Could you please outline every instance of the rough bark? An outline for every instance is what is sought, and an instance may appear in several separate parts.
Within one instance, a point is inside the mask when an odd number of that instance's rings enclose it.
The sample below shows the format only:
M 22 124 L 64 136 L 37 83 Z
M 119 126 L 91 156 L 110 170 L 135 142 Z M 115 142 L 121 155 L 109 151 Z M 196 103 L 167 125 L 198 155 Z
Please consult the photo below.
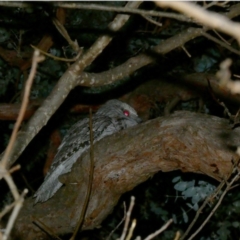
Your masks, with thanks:
M 177 112 L 167 117 L 161 117 L 147 122 L 105 138 L 99 142 L 94 146 L 95 156 L 95 161 L 94 178 L 91 197 L 82 230 L 91 229 L 97 227 L 113 209 L 122 194 L 132 189 L 137 185 L 145 181 L 159 171 L 167 172 L 179 169 L 185 172 L 192 172 L 204 174 L 219 180 L 226 178 L 231 170 L 233 161 L 237 161 L 239 157 L 234 152 L 239 143 L 240 133 L 240 129 L 237 128 L 233 130 L 228 120 L 223 119 L 216 117 L 207 115 L 183 111 Z M 58 235 L 72 232 L 80 215 L 88 183 L 87 183 L 89 168 L 89 152 L 76 162 L 71 173 L 64 175 L 59 179 L 66 184 L 48 201 L 44 203 L 33 205 L 34 199 L 27 199 L 15 225 L 14 234 L 20 239 L 46 239 L 47 235 L 35 226 L 32 222 L 33 218 L 38 219 L 49 227 Z

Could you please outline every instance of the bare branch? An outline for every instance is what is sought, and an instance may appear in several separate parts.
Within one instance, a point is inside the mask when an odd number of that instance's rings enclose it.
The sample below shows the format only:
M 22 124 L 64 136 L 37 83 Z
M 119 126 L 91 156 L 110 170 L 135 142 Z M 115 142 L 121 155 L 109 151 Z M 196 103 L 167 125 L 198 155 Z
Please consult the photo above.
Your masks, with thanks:
M 113 235 L 113 234 L 120 226 L 125 220 L 126 218 L 126 206 L 125 202 L 123 203 L 124 209 L 124 215 L 122 219 L 116 227 L 114 228 L 106 239 L 106 240 L 110 240 L 112 235 Z
M 151 23 L 152 23 L 157 26 L 162 27 L 162 23 L 156 21 L 149 17 L 145 15 L 142 15 L 142 17 Z
M 136 226 L 136 219 L 133 219 L 132 223 L 127 236 L 126 239 L 126 240 L 130 240 L 132 236 L 134 230 Z
M 160 229 L 155 232 L 151 234 L 146 238 L 143 240 L 151 240 L 152 239 L 161 233 L 166 230 L 173 221 L 171 218 L 170 220 L 166 221 L 168 222 L 164 224 Z
M 7 165 L 11 156 L 11 151 L 14 151 L 13 146 L 17 136 L 17 133 L 19 129 L 21 123 L 24 117 L 24 114 L 26 110 L 29 99 L 30 91 L 34 77 L 35 76 L 38 63 L 44 59 L 40 56 L 40 55 L 39 51 L 35 51 L 34 54 L 32 66 L 29 76 L 29 77 L 26 83 L 23 100 L 22 103 L 18 118 L 14 126 L 14 127 L 10 140 L 0 164 L 1 164 L 1 168 L 5 168 Z
M 53 59 L 58 61 L 69 62 L 75 62 L 78 58 L 79 60 L 79 58 L 82 53 L 82 49 L 79 50 L 77 55 L 74 58 L 70 59 L 63 58 L 55 56 L 44 51 L 39 48 L 35 47 L 37 46 L 31 45 L 32 48 L 39 51 L 40 52 L 44 55 L 49 57 Z
M 121 7 L 116 7 L 103 5 L 97 4 L 92 4 L 72 3 L 62 3 L 58 2 L 60 3 L 54 3 L 53 5 L 57 7 L 67 8 L 74 9 L 86 9 L 90 10 L 109 11 L 113 11 L 122 13 L 137 14 L 148 16 L 164 17 L 171 18 L 182 21 L 191 22 L 191 19 L 179 14 L 173 13 L 169 13 L 157 11 L 152 11 L 154 10 L 149 11 L 138 9 L 127 8 Z
M 220 45 L 232 52 L 238 55 L 240 55 L 240 51 L 237 51 L 239 50 L 232 48 L 234 47 L 228 46 L 230 45 L 220 40 L 205 32 L 201 33 L 207 38 L 212 41 L 215 42 Z
M 69 44 L 75 52 L 79 52 L 79 47 L 77 41 L 78 40 L 72 41 L 67 31 L 62 23 L 56 18 L 55 19 L 54 17 L 53 22 L 55 26 L 63 37 L 64 37 Z
M 95 157 L 95 165 L 92 192 L 82 230 L 92 229 L 100 225 L 103 220 L 110 213 L 122 194 L 132 189 L 137 185 L 145 181 L 154 174 L 159 171 L 168 172 L 166 171 L 182 170 L 185 172 L 192 172 L 204 174 L 214 178 L 220 181 L 227 178 L 232 171 L 232 162 L 237 162 L 239 158 L 238 154 L 232 151 L 233 146 L 238 146 L 239 142 L 240 132 L 239 128 L 232 129 L 228 121 L 220 118 L 203 114 L 187 112 L 181 111 L 168 116 L 152 120 L 127 130 L 105 138 L 94 145 Z M 32 215 L 37 217 L 54 231 L 58 234 L 72 233 L 80 216 L 83 202 L 82 200 L 86 194 L 89 175 L 86 169 L 90 161 L 89 152 L 86 152 L 82 157 L 73 167 L 71 172 L 61 177 L 61 181 L 64 185 L 53 197 L 46 202 L 37 204 L 33 207 L 34 199 L 27 199 L 25 205 L 18 219 L 13 232 L 22 236 L 25 240 L 34 239 L 41 234 L 38 229 L 34 228 L 30 220 Z M 69 219 L 71 216 L 71 225 L 69 225 Z
M 14 207 L 7 224 L 6 229 L 4 232 L 3 236 L 3 240 L 7 240 L 10 233 L 13 227 L 15 221 L 22 206 L 24 200 L 24 196 L 27 194 L 28 190 L 26 188 L 23 192 L 21 196 L 19 194 L 16 186 L 10 174 L 12 172 L 15 170 L 21 168 L 18 166 L 8 171 L 9 161 L 9 160 L 14 149 L 13 149 L 17 134 L 18 131 L 26 110 L 29 98 L 31 86 L 35 75 L 38 63 L 39 62 L 43 60 L 43 57 L 41 57 L 39 51 L 35 51 L 34 54 L 32 67 L 27 81 L 24 90 L 24 95 L 19 115 L 15 124 L 14 127 L 11 137 L 6 150 L 4 154 L 3 158 L 0 164 L 0 174 L 1 172 L 0 178 L 4 178 L 8 185 L 12 194 L 13 194 L 15 200 L 14 204 L 3 210 L 1 214 L 2 216 L 8 212 L 11 208 L 12 207 Z
M 240 45 L 240 24 L 236 22 L 234 22 L 230 20 L 226 17 L 220 14 L 213 12 L 208 11 L 197 5 L 189 2 L 176 2 L 166 1 L 162 1 L 160 2 L 155 2 L 158 6 L 163 7 L 170 7 L 178 11 L 182 12 L 188 16 L 198 21 L 202 24 L 208 27 L 221 31 L 234 37 L 238 42 Z
M 27 189 L 24 189 L 23 193 L 19 197 L 15 202 L 13 211 L 9 219 L 8 218 L 8 222 L 5 230 L 3 236 L 3 240 L 7 240 L 11 231 L 13 227 L 19 212 L 22 207 L 24 200 L 24 198 L 28 191 Z
M 119 240 L 124 240 L 127 233 L 128 227 L 130 220 L 131 215 L 135 202 L 135 197 L 133 196 L 131 196 L 131 199 L 129 208 L 127 212 L 124 226 L 122 234 Z

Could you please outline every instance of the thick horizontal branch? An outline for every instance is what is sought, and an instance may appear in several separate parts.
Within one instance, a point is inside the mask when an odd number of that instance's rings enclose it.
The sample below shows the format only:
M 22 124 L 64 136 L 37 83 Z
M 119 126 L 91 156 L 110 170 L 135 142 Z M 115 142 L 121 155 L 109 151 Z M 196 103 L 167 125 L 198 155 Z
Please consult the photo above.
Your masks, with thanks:
M 13 103 L 8 104 L 6 103 L 4 104 L 0 104 L 0 120 L 16 120 L 18 116 L 20 110 L 21 104 L 19 103 L 11 104 Z M 42 99 L 38 99 L 36 100 L 32 100 L 28 105 L 23 118 L 25 120 L 30 118 L 41 104 L 43 100 Z
M 175 78 L 163 77 L 145 82 L 133 91 L 123 96 L 120 100 L 129 103 L 138 113 L 142 119 L 147 120 L 149 119 L 149 112 L 152 107 L 154 102 L 165 103 L 171 101 L 174 97 L 178 96 L 180 101 L 187 101 L 197 97 L 206 96 L 206 92 L 209 92 L 208 85 L 208 79 L 209 81 L 214 95 L 222 101 L 223 100 L 229 103 L 239 105 L 240 103 L 240 98 L 239 94 L 233 94 L 227 89 L 222 87 L 219 83 L 217 78 L 214 74 L 204 73 L 193 73 L 195 74 L 190 74 L 179 76 Z M 17 103 L 15 104 L 0 104 L 0 120 L 16 120 L 21 104 Z M 41 99 L 37 99 L 31 101 L 27 109 L 24 120 L 32 116 L 43 100 Z M 90 105 L 76 104 L 70 110 L 70 112 L 84 113 L 88 113 Z M 93 112 L 98 109 L 99 105 L 91 105 Z
M 113 209 L 122 194 L 132 189 L 137 185 L 145 181 L 159 171 L 165 172 L 179 170 L 204 174 L 218 180 L 225 179 L 232 170 L 232 163 L 240 158 L 235 154 L 234 149 L 239 145 L 240 131 L 238 128 L 232 130 L 227 120 L 212 116 L 182 111 L 184 112 L 177 112 L 167 117 L 162 117 L 120 132 L 111 136 L 107 137 L 94 145 L 95 157 L 95 162 L 94 177 L 91 197 L 83 226 L 83 230 L 90 229 L 97 227 Z M 32 224 L 32 219 L 38 219 L 49 227 L 57 234 L 63 234 L 72 232 L 79 218 L 88 185 L 89 159 L 89 153 L 86 153 L 73 167 L 72 172 L 59 178 L 65 185 L 48 201 L 44 203 L 39 203 L 33 206 L 34 199 L 28 199 L 20 215 L 15 227 L 15 233 L 19 238 L 26 239 L 44 239 L 45 233 L 41 232 L 36 226 Z

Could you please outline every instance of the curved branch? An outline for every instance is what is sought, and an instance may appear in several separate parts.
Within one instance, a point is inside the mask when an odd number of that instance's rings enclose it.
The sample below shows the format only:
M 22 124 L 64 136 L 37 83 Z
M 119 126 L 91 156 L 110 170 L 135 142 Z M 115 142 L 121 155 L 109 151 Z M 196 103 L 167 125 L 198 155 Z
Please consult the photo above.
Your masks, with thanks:
M 97 4 L 75 3 L 62 3 L 58 2 L 60 3 L 53 3 L 54 6 L 57 7 L 73 9 L 84 9 L 91 10 L 106 11 L 126 13 L 133 14 L 139 14 L 145 16 L 149 16 L 164 17 L 171 18 L 182 21 L 191 22 L 192 22 L 191 19 L 183 15 L 174 13 L 169 13 L 151 10 L 149 11 L 141 9 L 135 9 L 120 7 L 109 6 L 105 5 Z M 1 6 L 1 2 L 0 4 Z
M 91 197 L 86 214 L 85 221 L 82 228 L 83 230 L 95 228 L 100 224 L 113 209 L 122 194 L 132 189 L 137 185 L 145 181 L 159 171 L 166 172 L 176 170 L 205 174 L 218 180 L 225 179 L 232 170 L 232 162 L 239 159 L 238 155 L 230 149 L 239 145 L 240 129 L 236 129 L 232 130 L 227 120 L 212 116 L 182 111 L 169 116 L 155 119 L 105 138 L 99 142 L 94 146 L 95 154 L 95 162 L 94 177 Z M 66 184 L 49 201 L 33 206 L 33 199 L 28 199 L 15 226 L 15 233 L 18 237 L 26 240 L 44 238 L 44 234 L 30 222 L 33 217 L 43 222 L 57 234 L 63 234 L 72 232 L 78 220 L 83 205 L 83 201 L 87 187 L 88 172 L 90 159 L 88 151 L 74 166 L 72 172 L 60 177 L 60 181 Z
M 230 20 L 226 17 L 220 14 L 203 9 L 203 8 L 196 4 L 184 2 L 175 2 L 163 1 L 161 2 L 156 2 L 157 5 L 161 7 L 171 7 L 171 8 L 183 13 L 190 17 L 195 19 L 204 25 L 211 28 L 216 29 L 225 33 L 235 38 L 238 42 L 240 45 L 240 24 L 236 22 L 234 22 Z

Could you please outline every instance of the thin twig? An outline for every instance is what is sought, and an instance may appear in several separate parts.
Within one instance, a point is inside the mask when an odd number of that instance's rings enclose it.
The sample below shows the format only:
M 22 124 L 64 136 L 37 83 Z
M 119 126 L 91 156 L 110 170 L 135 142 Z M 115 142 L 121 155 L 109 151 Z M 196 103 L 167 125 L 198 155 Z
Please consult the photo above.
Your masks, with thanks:
M 132 236 L 134 230 L 136 226 L 136 219 L 133 219 L 132 223 L 127 236 L 126 239 L 126 240 L 130 240 Z
M 110 240 L 112 235 L 113 235 L 113 234 L 120 226 L 126 218 L 126 206 L 125 202 L 123 203 L 124 209 L 124 217 L 122 219 L 115 228 L 111 231 L 109 235 L 106 239 L 106 240 Z
M 143 240 L 151 240 L 152 239 L 161 233 L 166 230 L 173 221 L 173 219 L 169 219 L 171 220 L 167 220 L 169 221 L 163 225 L 160 229 L 155 232 L 151 234 Z
M 133 208 L 135 203 L 135 197 L 133 196 L 131 196 L 131 200 L 129 208 L 127 212 L 125 221 L 124 228 L 122 234 L 120 238 L 120 240 L 124 240 L 127 233 L 128 227 L 129 224 L 132 211 Z
M 142 17 L 151 23 L 152 23 L 160 27 L 162 27 L 162 23 L 160 23 L 154 20 L 148 16 L 144 15 L 141 15 Z
M 5 152 L 2 160 L 0 164 L 0 174 L 1 172 L 0 178 L 4 177 L 4 178 L 8 185 L 14 197 L 15 201 L 14 208 L 12 212 L 10 217 L 9 217 L 5 232 L 4 232 L 3 236 L 3 240 L 7 239 L 10 233 L 14 223 L 21 208 L 24 200 L 24 196 L 27 194 L 28 190 L 26 188 L 20 196 L 18 192 L 17 188 L 10 174 L 11 171 L 12 172 L 18 168 L 20 167 L 17 167 L 13 168 L 10 172 L 6 169 L 8 168 L 7 164 L 9 163 L 10 156 L 13 151 L 13 147 L 16 139 L 17 133 L 19 129 L 25 113 L 29 99 L 30 91 L 32 84 L 36 71 L 38 62 L 42 60 L 43 59 L 40 55 L 39 51 L 35 51 L 34 53 L 32 65 L 28 80 L 27 80 L 24 91 L 24 95 L 22 103 L 20 110 L 19 115 L 15 124 L 14 127 L 9 143 Z M 3 213 L 2 211 L 1 216 Z
M 19 164 L 14 166 L 8 171 L 10 174 L 11 174 L 16 171 L 20 170 L 21 166 Z
M 155 1 L 156 4 L 161 7 L 169 7 L 183 13 L 192 18 L 198 21 L 202 24 L 206 26 L 223 32 L 233 37 L 240 43 L 240 24 L 236 22 L 231 21 L 230 19 L 223 15 L 213 12 L 206 10 L 200 6 L 196 4 L 188 2 L 184 2 L 160 1 L 159 2 Z
M 17 200 L 14 207 L 13 211 L 9 219 L 8 218 L 8 222 L 5 230 L 3 236 L 2 240 L 7 240 L 11 231 L 15 221 L 22 206 L 24 201 L 24 196 L 27 194 L 28 190 L 26 189 L 24 189 L 23 193 L 21 195 Z
M 230 46 L 224 42 L 218 39 L 207 33 L 203 31 L 202 34 L 204 36 L 210 40 L 222 46 L 232 52 L 238 55 L 240 55 L 240 51 L 239 51 L 236 49 Z
M 51 58 L 58 61 L 69 62 L 75 62 L 80 57 L 82 53 L 82 49 L 80 49 L 78 53 L 74 58 L 70 59 L 58 57 L 48 53 L 44 51 L 33 45 L 29 45 L 36 50 L 37 50 L 42 53 L 42 54 Z
M 41 55 L 40 57 L 40 52 L 36 50 L 35 52 L 34 50 L 32 65 L 28 80 L 27 80 L 25 88 L 24 95 L 22 103 L 19 114 L 12 133 L 10 140 L 3 157 L 1 162 L 0 165 L 3 169 L 6 166 L 10 156 L 11 150 L 12 152 L 13 145 L 16 139 L 17 133 L 19 129 L 25 113 L 29 99 L 30 91 L 36 72 L 37 66 L 39 62 L 44 60 L 44 59 Z
M 228 45 L 231 45 L 228 41 L 221 36 L 217 31 L 213 29 L 213 32 L 224 42 Z
M 54 20 L 52 20 L 55 26 L 58 30 L 61 35 L 62 35 L 72 48 L 75 52 L 79 52 L 79 48 L 77 40 L 73 41 L 71 39 L 67 31 L 64 26 L 58 19 L 54 18 L 52 19 Z
M 34 224 L 43 231 L 49 236 L 53 239 L 60 240 L 62 239 L 58 237 L 55 232 L 41 221 L 39 219 L 33 218 L 33 224 Z
M 212 6 L 227 7 L 226 4 L 230 2 L 228 1 L 227 1 L 220 3 L 216 1 L 213 1 L 203 6 L 203 8 L 207 8 L 205 9 L 212 7 Z
M 191 55 L 187 50 L 184 45 L 181 46 L 182 48 L 189 58 L 191 58 Z
M 192 20 L 186 16 L 174 13 L 169 13 L 157 11 L 150 10 L 150 11 L 143 10 L 139 9 L 135 9 L 122 7 L 117 7 L 102 5 L 98 4 L 94 4 L 74 3 L 66 3 L 56 2 L 52 4 L 57 7 L 67 8 L 78 9 L 82 9 L 93 10 L 117 12 L 124 13 L 137 14 L 151 16 L 163 17 L 176 19 L 181 21 L 192 22 Z
M 87 190 L 86 196 L 84 201 L 80 217 L 77 224 L 73 234 L 70 240 L 74 240 L 75 239 L 78 232 L 82 225 L 83 224 L 90 198 L 92 187 L 94 171 L 94 144 L 93 146 L 94 138 L 93 130 L 92 115 L 92 110 L 90 107 L 89 112 L 89 119 L 90 137 L 90 159 L 89 176 Z
M 33 7 L 33 4 L 26 3 L 20 2 L 0 2 L 0 6 L 6 7 L 10 7 L 25 8 L 29 8 Z
M 181 235 L 180 232 L 181 231 L 177 231 L 175 235 L 174 240 L 179 240 Z
M 5 208 L 1 211 L 0 215 L 0 219 L 5 215 L 15 206 L 16 202 L 15 201 L 10 204 L 4 207 Z

